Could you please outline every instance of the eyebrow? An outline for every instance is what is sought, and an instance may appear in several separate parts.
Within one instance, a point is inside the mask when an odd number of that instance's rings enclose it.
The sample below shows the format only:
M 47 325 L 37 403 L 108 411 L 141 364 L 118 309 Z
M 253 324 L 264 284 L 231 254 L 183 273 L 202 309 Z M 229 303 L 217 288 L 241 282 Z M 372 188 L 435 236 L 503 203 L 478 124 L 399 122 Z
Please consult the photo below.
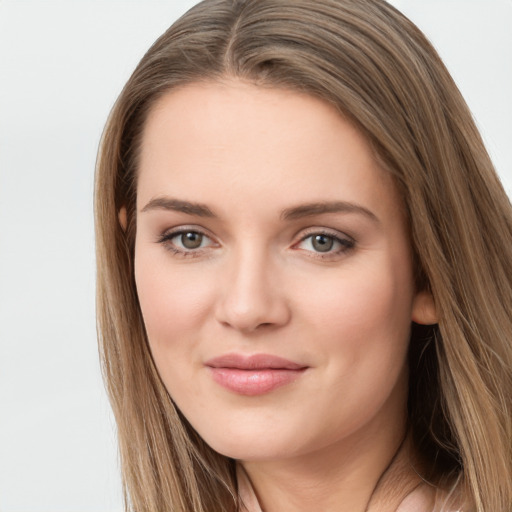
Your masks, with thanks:
M 299 219 L 323 214 L 334 213 L 352 213 L 361 214 L 373 221 L 378 223 L 379 219 L 372 211 L 360 205 L 354 203 L 343 201 L 334 201 L 332 202 L 318 202 L 300 205 L 286 209 L 281 212 L 280 218 L 286 221 Z M 150 200 L 141 210 L 141 212 L 146 212 L 154 210 L 166 210 L 179 212 L 200 217 L 206 217 L 210 218 L 217 217 L 213 211 L 205 204 L 193 202 L 166 197 L 157 197 Z
M 317 215 L 332 213 L 352 213 L 361 214 L 375 222 L 379 223 L 380 222 L 377 216 L 370 210 L 360 205 L 354 203 L 343 201 L 336 201 L 332 202 L 320 202 L 301 205 L 286 209 L 281 214 L 281 218 L 284 220 L 294 220 Z
M 152 199 L 142 208 L 141 212 L 147 212 L 153 210 L 167 210 L 180 212 L 191 215 L 202 217 L 215 217 L 215 214 L 211 211 L 209 207 L 203 204 L 186 201 L 165 197 L 158 197 L 153 199 Z

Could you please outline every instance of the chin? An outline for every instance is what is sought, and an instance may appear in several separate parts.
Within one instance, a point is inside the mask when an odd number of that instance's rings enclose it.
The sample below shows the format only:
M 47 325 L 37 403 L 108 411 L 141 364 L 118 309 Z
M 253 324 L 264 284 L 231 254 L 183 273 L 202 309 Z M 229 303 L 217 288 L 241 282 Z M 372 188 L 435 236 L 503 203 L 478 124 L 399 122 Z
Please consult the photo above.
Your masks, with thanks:
M 213 450 L 222 455 L 237 460 L 251 461 L 276 459 L 289 457 L 298 448 L 287 441 L 276 436 L 276 432 L 268 432 L 268 436 L 261 432 L 255 432 L 250 435 L 246 432 L 241 433 L 230 430 L 226 430 L 217 435 L 210 435 L 200 432 L 202 438 Z
M 256 443 L 251 446 L 246 445 L 240 446 L 226 446 L 216 447 L 209 445 L 218 453 L 229 458 L 248 462 L 251 461 L 264 461 L 288 458 L 292 455 L 289 450 L 283 449 L 273 449 L 270 447 L 262 447 L 260 443 Z

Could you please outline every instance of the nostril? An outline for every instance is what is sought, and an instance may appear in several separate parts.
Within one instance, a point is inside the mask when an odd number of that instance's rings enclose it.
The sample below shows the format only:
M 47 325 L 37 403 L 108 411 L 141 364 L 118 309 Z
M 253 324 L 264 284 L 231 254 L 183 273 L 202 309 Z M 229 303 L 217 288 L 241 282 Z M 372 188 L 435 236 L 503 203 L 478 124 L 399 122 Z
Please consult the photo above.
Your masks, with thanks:
M 240 277 L 219 294 L 215 304 L 215 314 L 216 320 L 226 327 L 228 326 L 239 331 L 250 332 L 266 332 L 288 323 L 290 314 L 286 298 L 279 294 L 273 287 L 262 284 L 261 273 L 252 272 L 252 275 Z

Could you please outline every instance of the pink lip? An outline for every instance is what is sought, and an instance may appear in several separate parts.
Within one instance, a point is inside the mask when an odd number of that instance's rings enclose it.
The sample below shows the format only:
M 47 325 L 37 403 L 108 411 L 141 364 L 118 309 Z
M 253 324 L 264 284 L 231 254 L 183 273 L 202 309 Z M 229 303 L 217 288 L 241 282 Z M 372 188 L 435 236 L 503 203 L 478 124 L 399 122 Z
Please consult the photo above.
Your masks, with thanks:
M 302 375 L 307 366 L 301 365 L 283 358 L 267 354 L 257 354 L 250 356 L 235 354 L 227 354 L 208 360 L 205 364 L 211 372 L 214 381 L 220 385 L 236 393 L 249 396 L 261 395 L 292 382 Z

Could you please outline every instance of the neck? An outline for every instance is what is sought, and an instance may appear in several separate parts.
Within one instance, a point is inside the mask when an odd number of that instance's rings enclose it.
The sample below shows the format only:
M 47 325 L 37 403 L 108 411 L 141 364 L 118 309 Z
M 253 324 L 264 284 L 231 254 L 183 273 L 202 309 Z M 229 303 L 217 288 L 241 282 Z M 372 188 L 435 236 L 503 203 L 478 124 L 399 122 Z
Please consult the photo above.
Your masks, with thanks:
M 403 385 L 389 398 L 389 402 L 365 425 L 353 433 L 334 442 L 328 442 L 301 454 L 271 459 L 259 459 L 239 461 L 248 478 L 263 512 L 307 512 L 320 509 L 324 512 L 395 512 L 401 501 L 422 481 L 413 468 L 417 463 L 412 444 L 406 434 L 407 427 L 406 396 Z M 254 512 L 259 512 L 256 505 Z
M 368 512 L 395 512 L 406 497 L 417 487 L 423 483 L 422 479 L 414 468 L 420 468 L 420 462 L 414 449 L 411 437 L 408 435 L 404 440 L 389 465 L 383 473 L 370 497 L 366 510 Z
M 409 438 L 405 438 L 405 429 L 399 429 L 383 444 L 382 439 L 366 442 L 350 442 L 343 447 L 330 446 L 306 457 L 298 457 L 284 461 L 244 462 L 243 466 L 255 491 L 262 511 L 271 512 L 286 510 L 290 512 L 302 512 L 314 510 L 321 510 L 325 512 L 394 512 L 403 500 L 421 481 L 411 465 L 415 458 Z

